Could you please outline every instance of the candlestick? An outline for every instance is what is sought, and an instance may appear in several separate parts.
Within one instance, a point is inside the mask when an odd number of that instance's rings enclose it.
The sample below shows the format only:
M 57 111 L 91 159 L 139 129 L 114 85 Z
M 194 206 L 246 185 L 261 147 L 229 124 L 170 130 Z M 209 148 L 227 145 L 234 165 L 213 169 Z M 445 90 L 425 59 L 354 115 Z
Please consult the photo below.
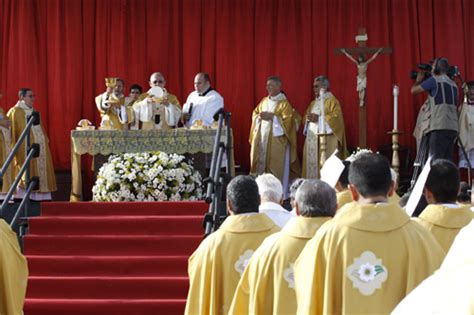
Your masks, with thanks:
M 393 130 L 398 130 L 398 103 L 399 87 L 396 85 L 395 84 L 393 88 L 394 104 L 394 125 Z
M 392 158 L 392 168 L 399 174 L 400 165 L 399 152 L 399 135 L 403 133 L 398 130 L 395 129 L 387 133 L 392 136 L 392 149 L 393 153 Z

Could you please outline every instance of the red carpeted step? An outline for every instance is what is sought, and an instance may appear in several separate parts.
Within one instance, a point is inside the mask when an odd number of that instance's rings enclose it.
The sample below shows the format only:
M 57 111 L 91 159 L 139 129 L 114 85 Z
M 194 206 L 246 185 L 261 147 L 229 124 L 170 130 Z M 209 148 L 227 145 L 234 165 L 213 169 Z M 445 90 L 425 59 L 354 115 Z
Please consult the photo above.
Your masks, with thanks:
M 202 240 L 202 236 L 160 235 L 162 236 L 144 236 L 102 235 L 40 235 L 30 234 L 24 237 L 24 251 L 26 255 L 123 255 L 125 254 L 130 256 L 137 255 L 190 255 L 197 247 Z
M 170 299 L 178 299 L 186 296 L 188 288 L 188 281 L 187 277 L 54 277 L 32 276 L 28 280 L 27 294 L 28 298 L 88 299 L 92 298 L 97 299 Z
M 64 203 L 52 202 L 42 204 L 42 217 L 30 220 L 30 234 L 25 237 L 24 246 L 29 264 L 30 274 L 24 310 L 26 315 L 86 315 L 105 314 L 109 315 L 162 314 L 183 314 L 188 285 L 187 272 L 187 261 L 190 254 L 198 247 L 203 235 L 202 222 L 203 214 L 208 210 L 208 205 L 202 202 L 130 203 Z
M 182 231 L 183 234 L 192 235 L 197 235 L 204 232 L 202 225 L 203 216 L 194 216 L 184 215 L 182 216 L 90 216 L 76 216 L 34 217 L 29 220 L 30 232 L 36 234 L 59 235 L 84 235 L 88 234 L 101 235 L 115 235 L 119 234 L 130 235 L 151 235 L 176 234 L 176 231 Z
M 58 277 L 65 276 L 133 276 L 137 277 L 144 276 L 187 276 L 187 264 L 188 256 L 45 256 L 31 255 L 27 257 L 30 276 L 54 276 Z
M 161 314 L 165 315 L 178 314 L 184 314 L 186 299 L 93 299 L 35 299 L 27 298 L 24 309 L 25 315 L 101 315 L 142 315 L 146 314 L 155 315 Z
M 62 216 L 66 215 L 79 216 L 88 215 L 92 216 L 99 215 L 116 216 L 133 215 L 131 216 L 142 215 L 201 215 L 207 212 L 209 205 L 202 201 L 183 201 L 181 202 L 94 202 L 77 202 L 73 203 L 65 202 L 49 202 L 41 204 L 41 212 L 42 216 Z

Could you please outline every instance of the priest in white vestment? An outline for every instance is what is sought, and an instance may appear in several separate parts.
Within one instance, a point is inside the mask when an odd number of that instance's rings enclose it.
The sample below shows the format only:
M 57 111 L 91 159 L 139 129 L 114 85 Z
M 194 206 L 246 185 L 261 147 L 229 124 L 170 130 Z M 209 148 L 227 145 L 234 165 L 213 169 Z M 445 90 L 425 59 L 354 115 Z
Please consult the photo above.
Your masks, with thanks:
M 183 124 L 188 127 L 195 125 L 210 126 L 214 123 L 214 116 L 218 111 L 224 107 L 224 99 L 218 92 L 211 87 L 210 76 L 206 73 L 199 73 L 195 76 L 194 83 L 195 91 L 191 92 L 188 97 L 185 104 L 183 106 Z

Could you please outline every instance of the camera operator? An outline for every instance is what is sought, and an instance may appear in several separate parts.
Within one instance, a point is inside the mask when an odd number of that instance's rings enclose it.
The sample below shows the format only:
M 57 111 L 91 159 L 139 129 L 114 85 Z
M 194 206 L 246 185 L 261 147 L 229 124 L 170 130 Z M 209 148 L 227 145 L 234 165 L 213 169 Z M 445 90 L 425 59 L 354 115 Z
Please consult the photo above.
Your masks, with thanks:
M 446 58 L 439 58 L 434 60 L 431 72 L 433 75 L 425 80 L 426 72 L 418 72 L 415 82 L 411 89 L 411 93 L 414 95 L 424 92 L 428 92 L 429 106 L 430 115 L 428 128 L 425 134 L 427 139 L 429 154 L 434 159 L 443 158 L 451 160 L 455 141 L 459 128 L 457 110 L 458 89 L 456 83 L 448 77 L 448 73 L 450 66 Z

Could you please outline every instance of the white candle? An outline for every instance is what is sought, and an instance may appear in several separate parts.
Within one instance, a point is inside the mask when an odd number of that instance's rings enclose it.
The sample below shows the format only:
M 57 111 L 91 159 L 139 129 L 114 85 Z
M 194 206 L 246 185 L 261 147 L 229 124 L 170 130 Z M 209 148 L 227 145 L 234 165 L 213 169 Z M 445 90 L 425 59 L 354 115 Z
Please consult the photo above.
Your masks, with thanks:
M 394 104 L 394 115 L 393 119 L 394 121 L 394 125 L 393 129 L 396 130 L 398 130 L 398 103 L 399 87 L 396 85 L 395 84 L 393 88 Z
M 324 99 L 325 89 L 321 88 L 320 91 L 319 96 L 320 100 L 321 116 L 320 123 L 319 121 L 320 127 L 320 132 L 324 134 L 325 132 L 325 123 L 326 125 L 325 118 L 325 114 Z

